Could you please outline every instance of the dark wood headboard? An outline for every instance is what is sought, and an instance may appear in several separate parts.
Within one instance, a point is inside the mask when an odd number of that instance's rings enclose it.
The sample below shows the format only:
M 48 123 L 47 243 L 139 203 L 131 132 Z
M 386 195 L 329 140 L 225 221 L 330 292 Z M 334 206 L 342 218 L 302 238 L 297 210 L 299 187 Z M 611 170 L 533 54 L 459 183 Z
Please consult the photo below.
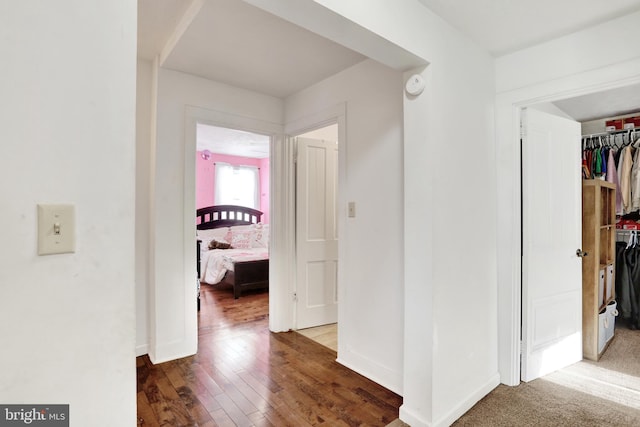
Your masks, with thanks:
M 196 225 L 197 229 L 201 230 L 218 228 L 231 226 L 256 224 L 260 222 L 263 212 L 258 210 L 242 206 L 230 205 L 216 205 L 197 209 L 196 214 Z

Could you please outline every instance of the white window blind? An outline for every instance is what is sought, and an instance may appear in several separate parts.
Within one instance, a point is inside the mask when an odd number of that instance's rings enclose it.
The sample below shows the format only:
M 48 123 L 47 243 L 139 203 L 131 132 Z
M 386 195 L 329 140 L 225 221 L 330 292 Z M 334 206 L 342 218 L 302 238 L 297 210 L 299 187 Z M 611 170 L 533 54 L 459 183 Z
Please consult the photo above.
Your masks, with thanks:
M 215 188 L 214 201 L 216 205 L 229 204 L 250 207 L 250 208 L 259 209 L 259 172 L 258 168 L 251 166 L 235 166 L 225 163 L 215 163 Z

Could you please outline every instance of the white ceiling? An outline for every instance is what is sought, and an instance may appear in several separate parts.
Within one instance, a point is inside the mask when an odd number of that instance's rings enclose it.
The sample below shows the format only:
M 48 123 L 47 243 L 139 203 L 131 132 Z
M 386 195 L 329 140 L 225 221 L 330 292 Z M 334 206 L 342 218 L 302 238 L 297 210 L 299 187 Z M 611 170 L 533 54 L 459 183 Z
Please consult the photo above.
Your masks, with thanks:
M 214 153 L 253 158 L 269 158 L 269 143 L 270 139 L 268 136 L 237 130 L 201 124 L 197 124 L 197 150 L 200 151 L 208 150 Z
M 272 15 L 241 0 L 138 0 L 138 56 L 149 60 L 164 51 L 162 66 L 268 95 L 284 98 L 365 59 L 362 55 Z M 418 0 L 495 56 L 531 46 L 623 15 L 640 9 L 640 0 Z M 555 104 L 576 119 L 611 116 L 610 112 L 637 110 L 640 86 L 628 90 L 616 91 L 611 95 L 601 94 L 573 101 L 562 101 Z M 614 99 L 616 106 L 604 100 Z M 191 15 L 195 17 L 181 21 Z
M 591 94 L 554 102 L 556 106 L 567 113 L 577 121 L 582 122 L 609 117 L 619 116 L 640 111 L 640 85 L 629 86 Z
M 430 0 L 418 0 L 423 4 L 496 56 L 522 49 L 619 17 L 632 12 L 640 10 L 640 0 Z

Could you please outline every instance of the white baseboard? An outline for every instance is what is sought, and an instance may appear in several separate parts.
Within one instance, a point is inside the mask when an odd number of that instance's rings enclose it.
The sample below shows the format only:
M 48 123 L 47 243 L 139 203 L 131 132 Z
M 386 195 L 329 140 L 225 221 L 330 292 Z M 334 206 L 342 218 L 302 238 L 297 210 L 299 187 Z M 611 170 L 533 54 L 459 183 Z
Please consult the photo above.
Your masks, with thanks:
M 482 385 L 473 392 L 465 399 L 461 401 L 450 411 L 442 417 L 432 424 L 435 427 L 444 426 L 445 427 L 450 425 L 463 415 L 484 397 L 500 384 L 500 376 L 498 372 L 492 376 Z
M 399 419 L 403 422 L 413 427 L 432 427 L 427 421 L 423 420 L 409 409 L 406 408 L 406 405 L 403 404 L 400 408 L 399 413 Z
M 430 422 L 422 418 L 414 411 L 405 404 L 400 407 L 399 416 L 400 420 L 412 427 L 446 427 L 452 424 L 463 415 L 492 390 L 500 384 L 500 375 L 496 373 L 467 397 L 456 405 L 446 414 L 434 422 Z
M 147 344 L 137 345 L 135 351 L 136 357 L 148 354 L 149 350 L 149 345 Z

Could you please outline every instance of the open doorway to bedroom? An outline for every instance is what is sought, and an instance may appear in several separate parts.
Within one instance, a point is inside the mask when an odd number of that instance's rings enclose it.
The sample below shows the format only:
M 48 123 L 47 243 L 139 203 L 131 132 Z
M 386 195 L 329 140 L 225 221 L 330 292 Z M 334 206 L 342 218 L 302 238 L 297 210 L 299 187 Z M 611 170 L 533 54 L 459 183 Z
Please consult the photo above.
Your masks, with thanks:
M 196 123 L 196 177 L 195 181 L 197 253 L 198 273 L 200 286 L 199 299 L 199 324 L 200 334 L 251 320 L 268 317 L 268 302 L 270 190 L 270 137 L 258 133 L 201 123 Z

